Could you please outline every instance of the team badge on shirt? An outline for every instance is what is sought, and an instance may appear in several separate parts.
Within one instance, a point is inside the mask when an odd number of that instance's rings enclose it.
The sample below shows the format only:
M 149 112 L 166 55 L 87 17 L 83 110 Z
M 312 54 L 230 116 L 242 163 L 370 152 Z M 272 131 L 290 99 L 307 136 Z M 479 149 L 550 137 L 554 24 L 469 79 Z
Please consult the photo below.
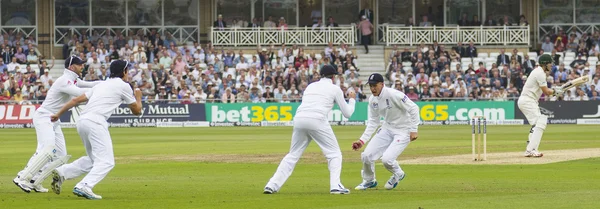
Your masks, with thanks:
M 373 108 L 378 108 L 378 103 L 372 103 Z

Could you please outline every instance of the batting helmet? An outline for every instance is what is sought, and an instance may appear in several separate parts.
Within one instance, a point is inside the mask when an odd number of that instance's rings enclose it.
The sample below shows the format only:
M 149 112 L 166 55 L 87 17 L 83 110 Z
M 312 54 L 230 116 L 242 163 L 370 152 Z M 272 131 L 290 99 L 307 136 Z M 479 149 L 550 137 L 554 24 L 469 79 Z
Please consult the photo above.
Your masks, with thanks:
M 338 73 L 337 71 L 333 66 L 329 65 L 325 65 L 321 68 L 320 73 L 320 75 L 324 77 L 325 76 L 333 75 L 337 75 Z
M 540 65 L 545 65 L 551 63 L 553 63 L 553 60 L 551 56 L 547 54 L 542 54 L 544 55 L 540 56 L 539 61 L 538 61 Z

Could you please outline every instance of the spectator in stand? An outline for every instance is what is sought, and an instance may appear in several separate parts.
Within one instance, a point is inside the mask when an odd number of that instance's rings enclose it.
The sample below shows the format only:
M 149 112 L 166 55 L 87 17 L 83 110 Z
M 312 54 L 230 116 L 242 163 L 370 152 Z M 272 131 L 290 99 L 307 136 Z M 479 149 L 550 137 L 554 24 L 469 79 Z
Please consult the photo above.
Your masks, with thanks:
M 471 26 L 481 26 L 482 24 L 478 16 L 479 15 L 473 15 L 472 17 Z
M 525 16 L 526 15 L 522 15 L 520 16 L 519 25 L 522 26 L 528 26 L 529 24 Z
M 465 56 L 461 56 L 463 57 L 466 57 L 473 58 L 478 56 L 477 49 L 474 45 L 474 43 L 472 42 L 470 42 L 468 47 L 467 48 L 465 54 L 466 52 Z
M 493 19 L 492 15 L 488 15 L 487 18 L 484 23 L 485 26 L 497 26 L 496 20 Z
M 281 30 L 281 29 L 286 30 L 288 29 L 288 26 L 284 17 L 280 17 L 279 22 L 277 28 Z
M 223 20 L 223 18 L 221 14 L 219 14 L 218 17 L 218 19 L 214 22 L 213 27 L 217 28 L 218 30 L 222 30 L 227 27 L 227 23 Z
M 463 13 L 460 19 L 459 19 L 457 24 L 460 26 L 471 26 L 472 24 L 468 19 L 467 13 Z
M 511 26 L 512 24 L 509 19 L 509 17 L 505 15 L 505 17 L 504 15 L 502 21 L 501 25 L 506 26 Z
M 17 47 L 17 52 L 15 53 L 14 58 L 17 58 L 17 62 L 20 64 L 25 64 L 27 63 L 27 59 L 25 54 L 23 53 L 23 49 L 19 47 L 18 49 Z
M 424 27 L 431 27 L 432 25 L 432 23 L 428 20 L 428 16 L 426 15 L 422 15 L 422 20 L 419 24 L 419 26 Z
M 357 26 L 358 28 L 361 32 L 361 41 L 363 46 L 364 46 L 366 53 L 367 55 L 369 51 L 368 47 L 371 43 L 371 35 L 374 27 L 370 21 L 368 20 L 366 16 L 362 16 L 362 18 L 358 25 Z
M 542 44 L 541 49 L 545 51 L 549 52 L 554 50 L 554 44 L 551 42 L 550 37 L 545 37 L 544 42 Z
M 360 20 L 364 19 L 363 18 L 363 17 L 367 19 L 369 22 L 373 23 L 373 19 L 374 17 L 372 9 L 371 11 L 368 4 L 365 4 L 364 10 L 363 8 L 359 13 L 358 18 Z
M 277 26 L 277 24 L 273 21 L 273 17 L 272 16 L 268 16 L 267 22 L 266 20 L 264 23 L 264 27 L 269 28 L 276 28 Z
M 34 50 L 30 50 L 28 56 L 27 54 L 27 59 L 26 63 L 29 64 L 38 64 L 39 60 L 39 59 Z
M 328 19 L 327 27 L 339 27 L 339 25 L 335 22 L 334 18 L 330 16 Z
M 503 48 L 499 51 L 501 51 L 497 58 L 496 64 L 499 65 L 509 64 L 510 62 L 510 58 L 509 56 L 505 54 L 505 49 Z

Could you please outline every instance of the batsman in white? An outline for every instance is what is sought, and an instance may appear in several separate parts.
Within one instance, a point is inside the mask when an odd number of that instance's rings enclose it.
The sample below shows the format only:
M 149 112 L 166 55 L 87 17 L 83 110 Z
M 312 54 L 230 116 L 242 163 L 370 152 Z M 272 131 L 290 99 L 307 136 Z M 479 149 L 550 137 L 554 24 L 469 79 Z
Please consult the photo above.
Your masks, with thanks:
M 410 142 L 416 140 L 418 136 L 418 126 L 420 122 L 419 109 L 417 105 L 412 101 L 402 92 L 391 88 L 385 87 L 383 75 L 376 73 L 370 75 L 368 82 L 372 94 L 369 99 L 368 118 L 365 131 L 358 141 L 354 142 L 352 146 L 354 150 L 359 150 L 371 137 L 380 125 L 381 126 L 371 141 L 367 146 L 361 155 L 363 164 L 362 173 L 363 182 L 354 188 L 357 190 L 364 190 L 377 187 L 377 182 L 375 176 L 375 161 L 380 159 L 386 169 L 392 173 L 391 177 L 385 185 L 385 189 L 392 189 L 396 187 L 399 181 L 403 180 L 406 174 L 401 168 L 396 160 Z M 381 117 L 385 118 L 382 126 L 381 124 Z
M 293 130 L 290 151 L 282 160 L 274 175 L 266 185 L 263 193 L 268 194 L 272 194 L 279 191 L 282 186 L 292 173 L 295 166 L 312 139 L 319 145 L 328 161 L 328 166 L 330 173 L 330 194 L 348 194 L 349 190 L 344 187 L 341 182 L 340 177 L 342 166 L 342 155 L 339 145 L 332 129 L 328 121 L 328 114 L 336 102 L 345 118 L 350 118 L 354 111 L 355 105 L 355 92 L 349 92 L 348 95 L 349 100 L 348 105 L 344 99 L 344 95 L 340 87 L 335 85 L 332 79 L 337 74 L 337 70 L 331 65 L 324 65 L 320 71 L 321 79 L 317 82 L 312 83 L 305 89 L 301 103 L 296 112 L 294 119 Z
M 52 172 L 53 176 L 52 188 L 55 193 L 60 194 L 62 184 L 65 179 L 71 179 L 76 178 L 85 173 L 89 173 L 72 189 L 75 195 L 89 199 L 102 199 L 102 197 L 93 193 L 92 189 L 108 174 L 115 164 L 111 137 L 108 128 L 108 119 L 114 111 L 120 104 L 128 104 L 131 110 L 134 115 L 140 115 L 142 109 L 141 98 L 142 94 L 139 89 L 135 89 L 135 97 L 131 86 L 127 83 L 128 77 L 127 69 L 129 64 L 127 61 L 117 60 L 111 63 L 109 79 L 92 88 L 92 90 L 70 101 L 61 109 L 56 114 L 51 116 L 53 121 L 57 120 L 59 116 L 71 108 L 80 103 L 88 101 L 88 102 L 77 122 L 77 130 L 81 138 L 86 150 L 87 156 L 82 157 L 69 164 L 64 165 L 57 168 Z
M 525 157 L 542 157 L 543 153 L 539 152 L 539 146 L 545 129 L 546 129 L 548 118 L 546 115 L 542 115 L 540 110 L 538 101 L 543 93 L 547 95 L 559 96 L 564 93 L 560 87 L 554 88 L 548 88 L 546 78 L 546 72 L 550 72 L 553 66 L 553 58 L 549 55 L 545 54 L 539 57 L 539 66 L 534 69 L 527 78 L 520 96 L 517 103 L 519 108 L 529 122 L 532 126 L 528 139 L 525 153 Z
M 91 89 L 81 89 L 84 88 L 91 88 L 99 82 L 86 82 L 79 79 L 81 73 L 85 62 L 78 57 L 72 56 L 65 60 L 65 69 L 63 75 L 58 78 L 50 88 L 46 98 L 42 104 L 35 112 L 32 119 L 35 127 L 37 138 L 37 146 L 35 154 L 31 157 L 24 169 L 19 172 L 13 182 L 22 190 L 28 193 L 32 190 L 36 192 L 48 192 L 48 189 L 42 187 L 42 183 L 51 173 L 52 170 L 68 161 L 70 157 L 67 153 L 64 136 L 60 125 L 60 121 L 51 122 L 50 116 L 55 113 L 69 101 L 72 97 L 76 97 Z

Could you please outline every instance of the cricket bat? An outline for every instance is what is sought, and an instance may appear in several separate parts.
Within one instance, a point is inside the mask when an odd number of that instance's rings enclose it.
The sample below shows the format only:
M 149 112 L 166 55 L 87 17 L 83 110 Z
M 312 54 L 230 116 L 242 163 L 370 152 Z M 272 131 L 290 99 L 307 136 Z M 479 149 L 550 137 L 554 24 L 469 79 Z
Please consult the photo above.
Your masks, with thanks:
M 582 85 L 588 82 L 589 82 L 590 78 L 589 76 L 583 76 L 576 79 L 569 81 L 561 86 L 562 90 L 565 91 L 572 88 Z

